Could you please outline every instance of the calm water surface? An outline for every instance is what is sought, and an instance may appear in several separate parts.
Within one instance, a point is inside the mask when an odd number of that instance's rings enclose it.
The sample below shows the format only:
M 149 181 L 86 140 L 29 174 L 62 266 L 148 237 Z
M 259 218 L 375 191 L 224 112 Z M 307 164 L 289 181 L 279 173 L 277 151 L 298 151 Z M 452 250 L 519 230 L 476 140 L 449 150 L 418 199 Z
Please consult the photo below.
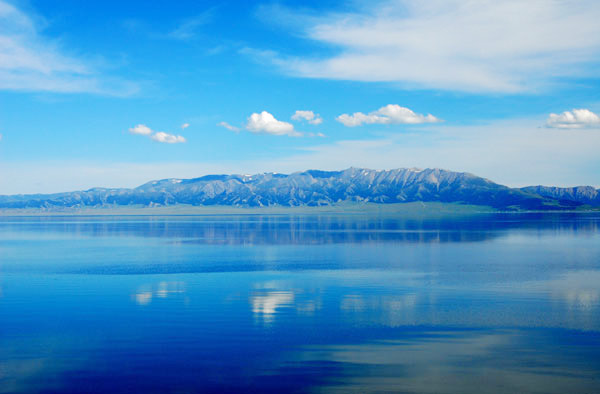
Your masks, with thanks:
M 600 393 L 600 214 L 482 214 L 441 218 L 410 218 L 375 216 L 237 216 L 0 218 L 0 393 L 23 392 L 350 392 L 459 393 Z

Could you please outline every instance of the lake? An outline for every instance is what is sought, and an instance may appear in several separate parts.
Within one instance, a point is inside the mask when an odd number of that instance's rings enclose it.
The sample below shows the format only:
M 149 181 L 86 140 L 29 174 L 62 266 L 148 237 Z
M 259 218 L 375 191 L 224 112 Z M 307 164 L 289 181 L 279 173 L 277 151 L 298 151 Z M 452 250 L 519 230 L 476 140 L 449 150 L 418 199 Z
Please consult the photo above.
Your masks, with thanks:
M 544 214 L 524 213 L 421 216 L 365 215 L 247 215 L 193 216 L 1 217 L 0 226 L 0 392 L 128 393 L 133 392 L 345 392 L 460 393 L 600 393 L 600 213 Z

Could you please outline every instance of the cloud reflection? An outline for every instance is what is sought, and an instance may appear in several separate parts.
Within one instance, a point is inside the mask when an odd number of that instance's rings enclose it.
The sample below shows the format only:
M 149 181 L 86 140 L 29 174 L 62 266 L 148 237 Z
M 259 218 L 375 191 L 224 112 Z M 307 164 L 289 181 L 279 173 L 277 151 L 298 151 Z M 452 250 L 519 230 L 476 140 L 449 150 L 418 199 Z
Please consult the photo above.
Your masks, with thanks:
M 297 312 L 302 315 L 310 316 L 314 315 L 314 313 L 322 308 L 322 303 L 321 299 L 312 299 L 297 304 L 296 307 Z
M 570 271 L 546 280 L 530 281 L 523 282 L 515 286 L 518 290 L 536 293 L 543 293 L 547 294 L 556 301 L 563 302 L 571 311 L 588 312 L 597 309 L 600 305 L 600 271 L 596 270 L 581 270 L 577 271 Z
M 353 392 L 468 393 L 544 392 L 549 393 L 580 392 L 593 392 L 597 385 L 595 381 L 594 366 L 582 364 L 577 368 L 573 368 L 568 359 L 569 353 L 578 350 L 566 349 L 551 335 L 538 334 L 532 342 L 531 331 L 505 330 L 484 332 L 471 331 L 403 332 L 403 338 L 362 343 L 338 344 L 306 348 L 297 354 L 297 365 L 337 365 L 334 373 L 326 377 L 318 392 Z M 539 348 L 541 340 L 544 348 Z
M 590 309 L 598 304 L 600 299 L 600 295 L 599 291 L 595 290 L 576 290 L 574 291 L 570 291 L 565 294 L 565 298 L 570 306 L 574 306 L 583 309 Z
M 264 322 L 272 322 L 278 309 L 292 306 L 294 301 L 294 293 L 290 291 L 267 291 L 267 292 L 256 294 L 251 297 L 252 313 Z
M 415 309 L 418 305 L 419 299 L 418 295 L 413 293 L 399 295 L 389 295 L 377 296 L 369 295 L 369 296 L 353 294 L 345 295 L 340 302 L 340 309 L 347 313 L 352 313 L 352 320 L 363 319 L 377 322 L 380 324 L 391 327 L 410 324 L 416 324 L 417 318 L 415 315 Z M 429 299 L 428 301 L 431 305 L 435 304 L 435 299 Z
M 142 305 L 146 305 L 150 303 L 152 299 L 152 292 L 141 292 L 135 294 L 135 300 L 137 304 Z
M 150 286 L 146 285 L 139 288 L 133 296 L 135 302 L 139 305 L 147 305 L 151 303 L 154 298 L 166 298 L 175 294 L 180 294 L 185 292 L 185 283 L 173 281 L 170 282 L 162 281 L 157 284 Z
M 597 329 L 598 325 L 598 311 L 600 308 L 600 271 L 582 270 L 584 271 L 577 271 L 569 272 L 555 279 L 540 283 L 539 286 L 546 289 L 550 294 L 550 296 L 555 302 L 558 301 L 564 305 L 568 314 L 568 320 L 570 324 L 577 323 L 578 328 L 587 329 Z

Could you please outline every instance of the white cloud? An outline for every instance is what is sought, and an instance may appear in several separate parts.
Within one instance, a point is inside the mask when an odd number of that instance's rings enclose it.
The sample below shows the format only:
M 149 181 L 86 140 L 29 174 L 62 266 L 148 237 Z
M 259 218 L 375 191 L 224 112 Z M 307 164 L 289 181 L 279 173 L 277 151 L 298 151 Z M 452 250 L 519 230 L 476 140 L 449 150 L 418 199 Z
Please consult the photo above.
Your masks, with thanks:
M 574 109 L 571 111 L 566 111 L 561 114 L 557 114 L 551 113 L 548 118 L 546 125 L 551 128 L 574 129 L 592 127 L 600 127 L 600 116 L 587 109 Z
M 217 124 L 217 126 L 223 127 L 231 131 L 238 132 L 241 130 L 239 128 L 229 124 L 229 123 L 222 121 Z
M 358 11 L 347 13 L 331 13 L 324 16 L 304 15 L 298 10 L 286 10 L 279 6 L 270 8 L 272 20 L 296 21 L 291 26 L 301 24 L 302 35 L 307 38 L 337 48 L 336 55 L 288 58 L 268 51 L 255 51 L 249 53 L 272 62 L 289 74 L 304 77 L 364 81 L 395 82 L 401 86 L 477 92 L 509 92 L 535 91 L 547 86 L 559 76 L 595 76 L 600 51 L 600 4 L 597 0 L 565 1 L 529 0 L 488 0 L 474 1 L 452 0 L 388 0 L 367 3 Z M 265 6 L 262 13 L 268 15 L 269 8 Z
M 183 136 L 170 134 L 163 132 L 157 132 L 150 137 L 150 138 L 156 142 L 172 144 L 179 143 L 184 143 L 187 141 L 186 140 Z
M 320 125 L 323 121 L 323 119 L 319 116 L 321 115 L 316 114 L 312 111 L 300 110 L 298 110 L 292 115 L 291 119 L 295 121 L 302 121 L 304 120 L 311 124 L 316 125 Z
M 592 133 L 584 129 L 574 129 L 567 133 L 562 130 L 539 128 L 540 117 L 529 119 L 513 119 L 469 126 L 428 125 L 417 133 L 394 133 L 381 138 L 332 141 L 317 139 L 323 143 L 298 149 L 296 154 L 262 151 L 263 159 L 250 159 L 248 153 L 227 161 L 174 161 L 135 163 L 129 162 L 33 161 L 14 161 L 0 160 L 0 188 L 3 194 L 63 192 L 69 190 L 83 190 L 93 187 L 135 187 L 153 179 L 176 178 L 192 178 L 207 174 L 276 172 L 287 173 L 314 168 L 326 170 L 340 170 L 351 166 L 378 169 L 409 167 L 429 168 L 434 167 L 470 172 L 509 186 L 544 185 L 566 186 L 589 185 L 599 187 L 600 157 L 597 150 L 600 145 L 600 133 Z
M 142 124 L 139 124 L 134 127 L 129 129 L 130 134 L 144 135 L 148 135 L 152 134 L 153 131 L 147 126 Z
M 336 120 L 348 127 L 352 127 L 359 126 L 363 124 L 415 124 L 440 122 L 440 120 L 431 114 L 425 115 L 417 114 L 408 108 L 393 104 L 390 104 L 375 111 L 365 114 L 361 112 L 357 112 L 351 115 L 343 114 L 337 117 Z
M 293 125 L 287 122 L 279 121 L 271 114 L 263 110 L 261 113 L 253 113 L 248 119 L 246 129 L 254 133 L 264 133 L 274 135 L 302 136 L 302 134 L 295 130 Z
M 189 127 L 191 125 L 188 123 L 184 123 L 181 125 L 181 129 L 185 129 Z
M 129 132 L 133 134 L 147 136 L 151 139 L 157 142 L 164 143 L 174 144 L 175 143 L 184 143 L 187 141 L 183 136 L 170 134 L 165 132 L 155 132 L 147 126 L 142 124 L 139 124 L 134 127 L 129 129 Z
M 116 78 L 110 78 L 98 75 L 91 65 L 75 56 L 69 54 L 56 43 L 42 36 L 32 18 L 7 2 L 0 0 L 0 78 L 0 89 L 11 90 L 38 91 L 47 91 L 63 93 L 78 93 L 82 92 L 120 96 L 127 96 L 135 93 L 139 90 L 136 84 Z

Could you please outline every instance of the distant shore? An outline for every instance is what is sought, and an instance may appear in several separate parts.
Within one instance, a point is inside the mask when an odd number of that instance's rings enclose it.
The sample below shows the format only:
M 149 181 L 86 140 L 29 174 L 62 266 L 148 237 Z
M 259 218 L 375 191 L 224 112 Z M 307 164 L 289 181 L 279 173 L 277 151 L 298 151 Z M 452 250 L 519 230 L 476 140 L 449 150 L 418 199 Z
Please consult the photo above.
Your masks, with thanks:
M 300 206 L 292 207 L 284 206 L 250 207 L 225 206 L 221 205 L 196 206 L 181 204 L 169 206 L 129 206 L 68 208 L 0 209 L 0 216 L 132 216 L 191 215 L 278 215 L 343 214 L 368 214 L 420 216 L 490 213 L 531 213 L 535 212 L 546 213 L 558 212 L 563 213 L 600 212 L 599 209 L 525 211 L 521 210 L 511 211 L 498 210 L 487 206 L 434 202 L 411 202 L 407 203 L 382 204 L 372 203 L 344 203 L 322 206 Z

